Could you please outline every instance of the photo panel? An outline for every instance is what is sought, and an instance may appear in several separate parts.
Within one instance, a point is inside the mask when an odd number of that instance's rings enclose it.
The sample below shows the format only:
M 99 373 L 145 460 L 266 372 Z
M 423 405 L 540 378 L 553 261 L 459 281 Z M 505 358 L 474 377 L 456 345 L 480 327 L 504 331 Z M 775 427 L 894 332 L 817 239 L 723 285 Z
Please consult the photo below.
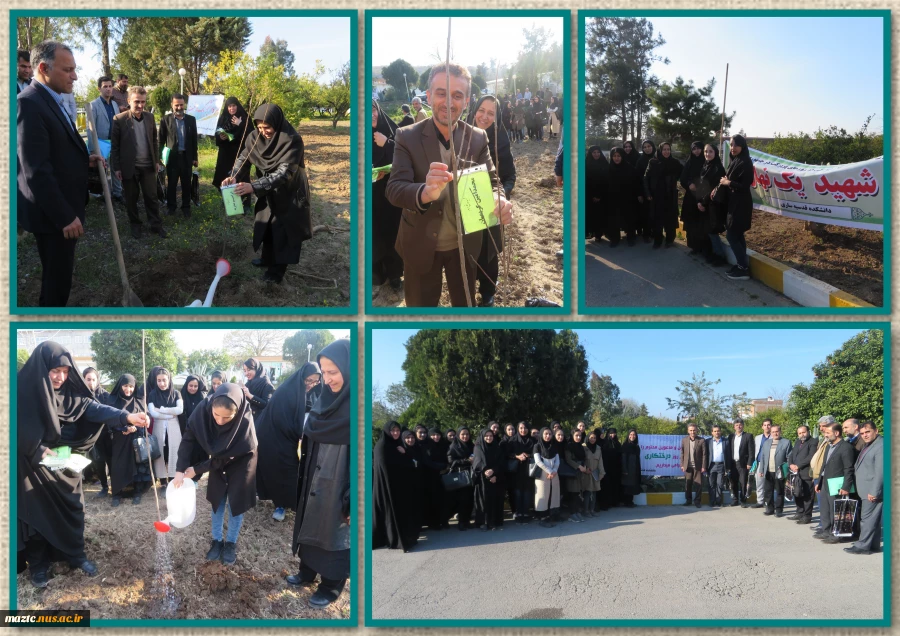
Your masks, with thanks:
M 568 313 L 569 279 L 565 271 L 568 237 L 568 190 L 562 186 L 571 168 L 563 160 L 569 109 L 569 36 L 571 12 L 565 11 L 366 11 L 366 159 L 373 175 L 366 179 L 366 314 L 524 313 Z M 410 47 L 400 34 L 415 34 L 416 46 Z
M 474 324 L 400 323 L 367 326 L 366 545 L 367 627 L 877 627 L 890 625 L 891 507 L 885 476 L 890 474 L 890 331 L 888 323 L 659 323 L 547 324 L 541 323 Z M 865 589 L 866 603 L 822 604 L 803 581 L 822 589 Z
M 890 158 L 891 68 L 890 11 L 579 11 L 580 67 L 585 83 L 580 87 L 579 184 L 579 313 L 714 314 L 888 314 L 890 306 Z M 855 89 L 849 93 L 823 78 L 837 75 L 854 78 Z
M 59 12 L 11 10 L 9 31 L 15 34 L 17 73 L 10 86 L 10 135 L 18 162 L 9 175 L 16 192 L 11 203 L 11 313 L 89 313 L 170 314 L 303 313 L 356 314 L 356 169 L 357 11 L 169 11 Z
M 10 362 L 17 366 L 11 384 L 10 518 L 10 609 L 22 611 L 77 611 L 90 626 L 123 627 L 311 627 L 356 626 L 356 403 L 356 323 L 199 323 L 20 323 L 10 326 Z

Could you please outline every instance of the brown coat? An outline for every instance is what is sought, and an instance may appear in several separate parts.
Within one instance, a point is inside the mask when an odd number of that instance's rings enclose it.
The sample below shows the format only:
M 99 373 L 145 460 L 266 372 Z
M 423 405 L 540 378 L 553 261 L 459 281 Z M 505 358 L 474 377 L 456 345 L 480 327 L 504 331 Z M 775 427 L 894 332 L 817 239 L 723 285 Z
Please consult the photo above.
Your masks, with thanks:
M 395 245 L 396 250 L 403 260 L 405 269 L 426 272 L 432 268 L 442 220 L 443 208 L 436 200 L 423 213 L 418 210 L 418 193 L 424 186 L 431 163 L 442 163 L 439 134 L 430 118 L 396 131 L 391 174 L 386 189 L 386 197 L 391 204 L 403 210 Z M 484 131 L 473 127 L 463 122 L 459 122 L 454 132 L 454 148 L 465 164 L 470 161 L 476 165 L 485 164 L 490 172 L 492 183 L 496 189 L 499 182 L 489 151 L 487 136 Z M 465 251 L 477 259 L 480 252 L 484 231 L 465 235 L 463 241 Z
M 110 166 L 113 171 L 121 171 L 123 179 L 133 179 L 137 149 L 135 139 L 136 122 L 130 110 L 126 110 L 113 118 L 110 140 L 111 141 Z M 159 163 L 160 157 L 157 139 L 155 121 L 152 113 L 145 111 L 142 115 L 145 133 L 148 137 L 148 145 L 154 167 Z
M 694 441 L 694 463 L 696 469 L 701 470 L 705 468 L 707 460 L 707 445 L 704 439 L 698 435 Z M 681 465 L 682 471 L 686 471 L 690 466 L 690 438 L 686 436 L 682 439 L 681 456 Z

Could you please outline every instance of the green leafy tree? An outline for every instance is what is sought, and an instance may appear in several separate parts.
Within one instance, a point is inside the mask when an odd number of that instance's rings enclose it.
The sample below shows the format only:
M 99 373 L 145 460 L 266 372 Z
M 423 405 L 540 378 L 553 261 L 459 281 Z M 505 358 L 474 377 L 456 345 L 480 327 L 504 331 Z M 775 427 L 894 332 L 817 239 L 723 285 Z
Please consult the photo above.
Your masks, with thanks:
M 558 333 L 550 329 L 453 330 L 421 330 L 406 342 L 407 356 L 402 366 L 406 374 L 405 387 L 417 397 L 404 415 L 405 424 L 427 413 L 433 425 L 445 426 L 463 422 L 477 430 L 491 420 L 510 422 L 527 420 L 536 424 L 579 417 L 590 405 L 590 395 L 587 385 L 587 365 L 585 352 L 574 331 L 564 330 Z
M 699 88 L 691 81 L 686 82 L 679 76 L 672 85 L 663 81 L 659 86 L 648 88 L 647 93 L 655 112 L 650 116 L 648 124 L 659 138 L 686 146 L 695 141 L 712 141 L 721 127 L 721 112 L 714 102 L 712 94 L 716 84 L 715 79 L 710 79 L 706 85 Z M 735 114 L 725 116 L 725 130 L 727 131 Z
M 590 382 L 591 402 L 591 421 L 604 425 L 615 416 L 622 414 L 623 406 L 619 397 L 620 393 L 619 387 L 613 382 L 611 376 L 598 374 L 592 371 Z
M 287 41 L 280 39 L 273 41 L 271 37 L 267 35 L 260 49 L 259 53 L 261 58 L 266 58 L 273 57 L 276 65 L 283 68 L 285 74 L 289 76 L 294 75 L 294 66 L 295 57 L 288 47 Z
M 247 46 L 252 30 L 248 17 L 142 17 L 129 20 L 116 47 L 115 66 L 130 76 L 130 84 L 155 85 L 167 82 L 171 85 L 178 78 L 178 69 L 183 68 L 187 71 L 184 79 L 185 91 L 190 94 L 200 94 L 203 80 L 210 68 L 218 63 L 223 52 L 241 52 Z
M 403 383 L 393 383 L 388 388 L 385 394 L 386 401 L 393 413 L 401 414 L 405 413 L 411 406 L 415 400 L 415 396 Z
M 404 95 L 408 95 L 407 86 L 411 92 L 419 77 L 414 67 L 409 63 L 401 58 L 399 58 L 383 68 L 381 73 L 387 84 L 395 88 L 398 93 Z M 407 97 L 404 101 L 411 98 Z M 406 76 L 404 80 L 404 73 Z
M 333 129 L 337 126 L 338 121 L 346 118 L 352 105 L 351 96 L 351 71 L 349 62 L 333 72 L 333 77 L 330 83 L 322 88 L 320 102 L 331 114 Z
M 795 422 L 814 425 L 821 415 L 830 414 L 839 422 L 849 418 L 874 421 L 881 432 L 884 421 L 884 332 L 878 328 L 861 332 L 847 341 L 837 350 L 813 367 L 814 379 L 811 384 L 798 384 L 793 387 L 790 398 L 790 410 Z
M 120 375 L 128 373 L 138 378 L 139 384 L 143 382 L 141 378 L 143 372 L 142 359 L 142 330 L 137 329 L 119 330 L 98 330 L 91 335 L 90 343 L 96 367 L 111 378 L 117 380 Z M 147 373 L 154 366 L 162 366 L 174 373 L 178 373 L 180 353 L 170 329 L 149 329 L 144 331 L 145 337 L 145 354 Z
M 755 436 L 762 433 L 762 424 L 764 420 L 771 419 L 772 423 L 782 427 L 782 436 L 793 441 L 797 438 L 796 431 L 798 425 L 803 422 L 794 422 L 790 416 L 789 412 L 782 408 L 770 408 L 763 412 L 748 418 L 744 418 L 744 432 L 748 433 Z
M 864 161 L 883 155 L 884 151 L 884 135 L 870 132 L 869 128 L 873 116 L 869 115 L 857 133 L 849 133 L 843 128 L 831 126 L 826 129 L 819 128 L 813 135 L 801 132 L 795 134 L 779 135 L 759 150 L 791 160 L 814 165 L 843 164 Z
M 736 396 L 731 395 L 720 395 L 715 392 L 715 387 L 722 381 L 718 379 L 713 381 L 705 377 L 705 371 L 699 377 L 694 373 L 690 381 L 680 380 L 675 389 L 677 398 L 666 398 L 669 409 L 677 410 L 680 414 L 680 420 L 697 425 L 699 434 L 709 434 L 714 424 L 724 425 L 729 417 L 731 405 Z
M 22 369 L 22 368 L 28 360 L 30 356 L 29 352 L 24 349 L 17 349 L 17 372 Z
M 298 331 L 283 341 L 282 349 L 283 357 L 292 363 L 294 367 L 298 369 L 310 359 L 315 362 L 318 353 L 335 340 L 330 330 L 324 329 L 307 329 Z M 307 346 L 311 344 L 311 349 Z
M 233 359 L 226 351 L 222 350 L 208 349 L 210 350 L 199 350 L 193 351 L 186 356 L 183 361 L 184 370 L 191 374 L 204 378 L 208 378 L 213 371 L 229 369 L 233 363 Z
M 625 398 L 620 401 L 622 415 L 629 419 L 633 419 L 641 415 L 641 407 L 636 400 L 629 398 Z
M 428 68 L 424 69 L 418 78 L 418 88 L 424 91 L 429 89 L 429 83 L 430 75 L 432 67 L 429 66 Z

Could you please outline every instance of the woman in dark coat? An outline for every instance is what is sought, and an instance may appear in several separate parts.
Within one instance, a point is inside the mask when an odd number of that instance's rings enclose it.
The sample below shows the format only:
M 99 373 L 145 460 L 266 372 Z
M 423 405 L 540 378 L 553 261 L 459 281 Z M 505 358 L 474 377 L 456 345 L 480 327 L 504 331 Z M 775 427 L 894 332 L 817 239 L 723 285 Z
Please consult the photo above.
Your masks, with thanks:
M 609 428 L 605 437 L 601 443 L 601 456 L 606 473 L 601 482 L 600 495 L 597 500 L 598 509 L 603 511 L 619 506 L 621 494 L 621 481 L 622 467 L 621 444 L 617 438 L 617 429 Z M 595 433 L 599 437 L 601 432 L 595 429 Z
M 606 233 L 610 241 L 610 247 L 616 247 L 620 240 L 622 231 L 624 232 L 629 246 L 635 246 L 635 229 L 640 188 L 640 181 L 636 171 L 624 158 L 624 150 L 614 147 L 611 151 L 611 161 L 608 171 L 608 192 L 605 204 L 607 212 L 607 226 Z
M 376 181 L 372 183 L 372 287 L 388 282 L 395 291 L 400 291 L 403 272 L 403 261 L 394 248 L 402 212 L 398 207 L 392 205 L 386 198 L 386 188 L 390 173 L 380 172 Z M 372 168 L 380 167 L 392 164 L 395 143 L 394 138 L 398 125 L 384 113 L 377 102 L 372 100 Z
M 261 257 L 252 261 L 254 265 L 268 267 L 262 279 L 268 282 L 281 283 L 288 265 L 299 263 L 302 242 L 312 237 L 310 190 L 305 165 L 303 139 L 287 121 L 281 108 L 274 104 L 266 104 L 259 107 L 254 114 L 255 130 L 248 133 L 236 167 L 229 177 L 222 181 L 222 186 L 237 183 L 235 191 L 238 195 L 257 194 L 253 243 L 254 250 L 262 249 Z M 255 166 L 257 179 L 248 183 L 251 165 Z
M 401 436 L 401 427 L 396 421 L 389 421 L 384 427 L 381 437 L 374 447 L 372 480 L 373 478 L 372 511 L 373 515 L 372 540 L 373 550 L 385 547 L 392 549 L 401 549 L 406 553 L 416 545 L 421 528 L 421 512 L 418 508 L 414 492 L 420 485 L 412 477 L 415 471 L 410 454 L 407 454 Z
M 257 493 L 260 500 L 271 500 L 275 507 L 272 518 L 276 521 L 283 521 L 286 508 L 294 508 L 297 500 L 297 488 L 299 472 L 298 446 L 302 437 L 306 415 L 306 387 L 301 369 L 287 378 L 271 396 L 266 407 L 255 416 L 255 425 L 258 441 L 259 462 L 257 472 Z
M 466 427 L 461 427 L 458 431 L 456 438 L 448 450 L 448 467 L 451 472 L 458 471 L 470 471 L 474 457 L 474 444 L 470 438 L 470 430 Z M 457 514 L 458 520 L 458 530 L 463 531 L 469 529 L 472 515 L 474 494 L 473 487 L 469 486 L 447 493 L 449 515 Z
M 473 476 L 475 495 L 475 525 L 480 527 L 481 531 L 496 530 L 502 530 L 503 522 L 504 494 L 504 484 L 506 468 L 506 461 L 500 442 L 496 437 L 493 431 L 486 429 L 480 435 L 478 441 L 475 445 L 473 464 Z
M 109 489 L 107 477 L 107 466 L 110 462 L 111 450 L 109 431 L 105 431 L 97 440 L 91 452 L 93 462 L 84 472 L 84 479 L 91 482 L 90 475 L 96 476 L 100 483 L 101 489 L 97 494 L 95 498 L 103 498 L 109 495 Z M 97 400 L 102 404 L 107 404 L 110 395 L 100 383 L 99 374 L 95 368 L 87 366 L 82 373 L 85 382 Z
M 179 425 L 183 436 L 188 421 L 195 408 L 206 398 L 207 392 L 207 388 L 203 380 L 199 376 L 189 375 L 185 381 L 180 391 L 182 397 L 183 409 L 182 413 L 178 417 Z
M 643 237 L 644 243 L 650 243 L 653 232 L 652 223 L 652 211 L 653 203 L 644 195 L 643 186 L 643 179 L 648 167 L 650 160 L 654 158 L 656 151 L 656 147 L 653 141 L 647 139 L 642 142 L 641 151 L 637 159 L 636 166 L 636 170 L 641 183 L 638 213 L 636 225 L 636 235 Z
M 248 358 L 243 365 L 243 371 L 247 381 L 243 391 L 252 409 L 254 416 L 258 416 L 263 409 L 265 409 L 275 389 L 267 375 L 267 372 L 263 364 L 255 358 Z
M 516 475 L 519 462 L 512 455 L 512 449 L 516 436 L 516 426 L 510 423 L 508 423 L 503 426 L 504 432 L 500 440 L 500 445 L 503 452 L 503 456 L 506 461 L 504 468 L 504 476 L 505 494 L 510 506 L 510 510 L 513 515 L 513 519 L 517 521 L 517 503 L 515 494 L 516 482 Z
M 731 140 L 730 154 L 731 158 L 725 176 L 720 180 L 720 184 L 728 189 L 726 225 L 726 237 L 738 263 L 725 275 L 734 280 L 749 280 L 750 275 L 745 236 L 744 235 L 751 227 L 753 203 L 750 189 L 754 179 L 754 167 L 745 138 L 741 135 L 734 135 Z
M 312 583 L 318 573 L 321 579 L 316 592 L 309 598 L 309 606 L 322 610 L 339 598 L 350 574 L 351 514 L 350 446 L 351 430 L 352 371 L 349 340 L 340 338 L 318 353 L 317 361 L 322 371 L 325 385 L 321 396 L 309 414 L 301 444 L 299 499 L 295 521 L 292 551 L 300 558 L 299 574 L 286 577 L 291 586 Z
M 662 248 L 664 232 L 666 247 L 671 247 L 674 243 L 678 226 L 678 200 L 677 186 L 682 170 L 682 164 L 671 155 L 671 146 L 667 141 L 660 145 L 655 158 L 650 160 L 643 178 L 644 184 L 644 196 L 653 203 L 651 210 L 652 214 L 651 219 L 653 229 L 654 249 Z
M 41 461 L 58 454 L 55 449 L 66 447 L 77 453 L 88 453 L 104 429 L 104 423 L 146 427 L 150 421 L 144 413 L 135 414 L 98 403 L 74 363 L 71 353 L 58 343 L 47 341 L 37 346 L 17 376 L 17 451 L 17 533 L 18 571 L 29 568 L 33 586 L 40 588 L 47 587 L 51 562 L 67 561 L 72 568 L 79 568 L 89 576 L 97 575 L 97 566 L 86 558 L 84 536 L 84 504 L 81 473 L 68 470 L 52 470 Z
M 489 152 L 505 194 L 506 200 L 510 199 L 517 177 L 515 164 L 511 149 L 511 143 L 507 130 L 502 124 L 498 126 L 496 120 L 500 107 L 499 102 L 495 97 L 488 95 L 479 99 L 471 113 L 467 123 L 485 131 L 488 139 Z M 494 296 L 499 275 L 499 255 L 503 249 L 500 227 L 494 226 L 485 231 L 490 234 L 482 238 L 477 271 L 478 288 L 481 295 L 480 307 L 493 307 Z
M 172 484 L 179 489 L 184 479 L 209 472 L 206 500 L 212 505 L 211 546 L 205 558 L 209 561 L 221 560 L 227 566 L 236 562 L 236 544 L 243 521 L 243 514 L 256 505 L 257 440 L 252 412 L 248 401 L 238 385 L 225 382 L 192 415 L 178 450 L 177 470 Z M 201 447 L 207 459 L 192 466 L 196 446 Z M 227 534 L 223 534 L 226 507 L 230 515 Z
M 609 173 L 609 163 L 599 146 L 595 145 L 589 148 L 585 160 L 585 222 L 586 240 L 591 234 L 596 242 L 600 241 L 607 228 L 606 209 Z
M 691 144 L 691 153 L 683 166 L 680 183 L 685 192 L 682 202 L 681 218 L 684 228 L 687 245 L 693 254 L 706 253 L 709 248 L 704 216 L 700 211 L 697 205 L 699 198 L 699 188 L 701 184 L 701 173 L 705 160 L 703 153 L 704 143 L 696 141 Z
M 640 157 L 633 140 L 623 142 L 623 160 L 634 168 L 636 169 Z
M 633 497 L 642 492 L 641 481 L 640 448 L 636 429 L 630 429 L 621 450 L 622 459 L 621 472 L 622 501 L 625 507 L 634 508 Z
M 719 235 L 725 230 L 726 206 L 714 200 L 713 194 L 721 179 L 726 173 L 719 156 L 718 148 L 712 144 L 706 144 L 704 148 L 704 164 L 701 169 L 700 180 L 696 194 L 698 201 L 697 205 L 703 220 L 703 228 L 709 240 L 710 250 L 707 256 L 707 262 L 716 266 L 727 264 L 726 255 L 723 244 Z
M 323 387 L 321 380 L 321 371 L 316 362 L 311 361 L 306 363 L 300 368 L 299 373 L 303 381 L 306 392 L 306 398 L 305 413 L 308 414 L 322 393 Z
M 516 504 L 514 519 L 516 523 L 527 524 L 532 518 L 529 512 L 533 509 L 534 501 L 534 479 L 529 475 L 528 468 L 534 452 L 535 440 L 531 437 L 529 429 L 525 422 L 519 422 L 516 433 L 508 445 L 508 459 L 513 459 L 517 461 L 517 465 L 515 473 L 509 477 L 514 487 Z
M 142 494 L 149 489 L 151 480 L 150 465 L 136 462 L 133 441 L 136 436 L 146 435 L 145 431 L 138 432 L 137 426 L 117 422 L 107 425 L 111 435 L 110 473 L 112 492 L 111 507 L 120 506 L 123 489 L 134 483 L 132 504 L 137 505 L 141 502 Z M 147 413 L 146 403 L 136 397 L 136 378 L 129 374 L 122 374 L 109 397 L 108 405 L 130 413 Z
M 236 97 L 232 96 L 227 98 L 217 122 L 216 128 L 215 143 L 218 149 L 217 159 L 212 184 L 215 188 L 219 188 L 225 178 L 229 176 L 233 168 L 250 124 L 250 119 L 246 111 Z M 244 207 L 244 213 L 250 215 L 250 194 L 242 196 Z
M 430 428 L 428 432 L 428 439 L 416 443 L 423 448 L 424 476 L 426 480 L 425 486 L 428 492 L 427 505 L 424 519 L 427 526 L 433 530 L 439 530 L 447 525 L 444 516 L 446 507 L 444 490 L 441 475 L 447 468 L 447 448 L 442 442 L 442 437 L 438 428 Z

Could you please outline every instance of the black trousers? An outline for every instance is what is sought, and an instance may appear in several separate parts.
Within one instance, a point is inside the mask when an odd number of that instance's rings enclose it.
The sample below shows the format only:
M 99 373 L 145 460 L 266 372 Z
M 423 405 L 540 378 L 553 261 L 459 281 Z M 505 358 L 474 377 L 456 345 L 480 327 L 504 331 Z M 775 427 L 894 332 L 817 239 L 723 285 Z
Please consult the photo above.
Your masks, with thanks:
M 764 498 L 766 509 L 782 512 L 784 503 L 784 480 L 776 478 L 776 473 L 767 471 L 764 476 Z
M 77 239 L 66 239 L 61 231 L 53 234 L 34 234 L 42 267 L 42 281 L 39 299 L 39 305 L 43 307 L 66 307 L 72 286 Z
M 747 489 L 749 472 L 745 464 L 740 465 L 735 461 L 730 470 L 731 490 L 733 501 L 744 503 L 747 501 Z
M 321 576 L 321 581 L 316 591 L 324 594 L 333 602 L 338 599 L 345 586 L 347 579 L 334 580 Z M 305 564 L 301 561 L 299 568 L 299 574 L 302 582 L 313 582 L 319 573 Z
M 57 558 L 64 558 L 72 567 L 78 567 L 85 561 L 86 557 L 83 551 L 77 555 L 62 554 L 51 546 L 41 534 L 35 534 L 26 541 L 25 548 L 25 557 L 28 564 L 28 568 L 33 572 L 39 572 L 48 570 L 53 560 L 52 555 L 55 554 Z
M 159 204 L 157 196 L 157 180 L 155 167 L 135 167 L 135 173 L 131 179 L 123 179 L 123 187 L 129 221 L 132 226 L 138 226 L 142 224 L 137 207 L 138 195 L 142 193 L 147 217 L 151 230 L 157 230 L 163 226 L 159 212 Z
M 799 491 L 794 493 L 796 509 L 796 514 L 804 518 L 808 519 L 812 517 L 815 493 L 813 491 L 813 484 L 812 480 L 806 480 L 800 479 L 801 487 Z
M 184 152 L 173 149 L 170 153 L 168 163 L 166 167 L 167 181 L 167 188 L 166 192 L 167 206 L 170 211 L 176 209 L 176 193 L 178 182 L 181 181 L 181 187 L 182 199 L 181 206 L 183 210 L 189 210 L 191 206 L 191 192 L 192 162 L 188 159 L 188 155 Z

